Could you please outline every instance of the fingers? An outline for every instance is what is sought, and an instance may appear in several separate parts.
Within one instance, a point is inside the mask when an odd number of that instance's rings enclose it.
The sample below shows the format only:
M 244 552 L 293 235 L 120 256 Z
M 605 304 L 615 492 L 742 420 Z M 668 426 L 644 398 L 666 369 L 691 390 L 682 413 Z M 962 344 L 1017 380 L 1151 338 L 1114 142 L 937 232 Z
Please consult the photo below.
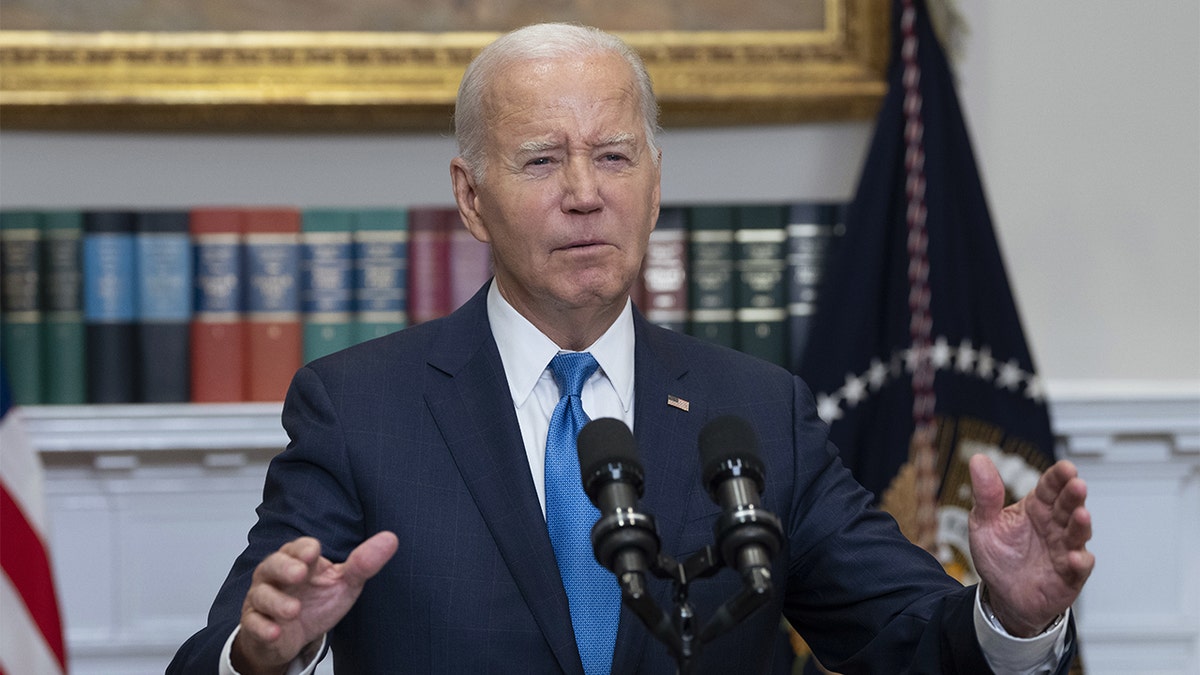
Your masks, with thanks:
M 242 622 L 243 630 L 261 642 L 268 643 L 277 639 L 282 633 L 281 623 L 293 620 L 299 616 L 302 607 L 299 599 L 292 596 L 286 590 L 293 588 L 311 578 L 320 559 L 320 543 L 311 537 L 303 537 L 287 543 L 263 560 L 254 571 L 250 588 L 243 603 Z
M 313 575 L 320 559 L 321 544 L 315 539 L 310 537 L 301 537 L 285 544 L 277 551 L 264 559 L 254 571 L 252 584 L 265 583 L 282 587 L 302 583 Z
M 1034 497 L 1048 505 L 1054 505 L 1058 501 L 1069 484 L 1079 476 L 1077 470 L 1071 462 L 1061 459 L 1042 474 L 1034 490 Z M 1082 496 L 1086 496 L 1085 489 Z

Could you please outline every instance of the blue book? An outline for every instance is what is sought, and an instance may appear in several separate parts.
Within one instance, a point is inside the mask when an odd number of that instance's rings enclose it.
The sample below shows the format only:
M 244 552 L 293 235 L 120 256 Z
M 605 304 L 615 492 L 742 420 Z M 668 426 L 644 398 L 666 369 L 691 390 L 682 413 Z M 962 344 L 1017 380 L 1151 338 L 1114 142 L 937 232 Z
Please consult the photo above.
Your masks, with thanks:
M 88 398 L 90 403 L 132 403 L 138 400 L 138 379 L 136 312 L 136 273 L 133 213 L 119 211 L 86 211 L 84 215 L 83 267 L 84 273 L 84 311 L 88 356 Z
M 301 297 L 303 332 L 303 362 L 306 363 L 354 344 L 354 256 L 353 249 L 354 211 L 342 209 L 307 209 L 301 215 Z
M 141 401 L 151 403 L 190 401 L 190 323 L 192 315 L 193 260 L 189 230 L 189 212 L 173 211 L 141 211 L 135 215 L 136 286 Z

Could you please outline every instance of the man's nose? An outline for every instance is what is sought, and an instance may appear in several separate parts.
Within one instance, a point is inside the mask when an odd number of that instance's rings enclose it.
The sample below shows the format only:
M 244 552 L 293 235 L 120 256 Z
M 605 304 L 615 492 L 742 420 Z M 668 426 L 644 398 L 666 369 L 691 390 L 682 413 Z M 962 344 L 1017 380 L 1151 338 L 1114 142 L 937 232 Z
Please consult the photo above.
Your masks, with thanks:
M 572 157 L 567 163 L 564 175 L 563 211 L 586 213 L 600 209 L 602 205 L 599 189 L 599 179 L 596 168 L 590 160 Z

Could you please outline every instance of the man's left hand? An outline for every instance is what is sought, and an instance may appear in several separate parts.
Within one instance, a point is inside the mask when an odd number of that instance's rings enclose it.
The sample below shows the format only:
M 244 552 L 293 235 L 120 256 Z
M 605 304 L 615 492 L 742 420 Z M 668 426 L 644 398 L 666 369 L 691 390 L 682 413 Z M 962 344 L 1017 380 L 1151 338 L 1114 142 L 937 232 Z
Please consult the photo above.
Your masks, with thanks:
M 1016 637 L 1032 637 L 1042 632 L 1070 607 L 1078 596 L 1095 563 L 1094 555 L 1085 549 L 1091 536 L 1091 517 L 1085 506 L 1087 487 L 1072 463 L 1060 461 L 1043 473 L 1034 489 L 1018 502 L 1004 508 L 1005 487 L 995 466 L 985 455 L 975 455 L 969 463 L 975 502 L 969 521 L 971 553 L 995 615 L 1007 632 Z

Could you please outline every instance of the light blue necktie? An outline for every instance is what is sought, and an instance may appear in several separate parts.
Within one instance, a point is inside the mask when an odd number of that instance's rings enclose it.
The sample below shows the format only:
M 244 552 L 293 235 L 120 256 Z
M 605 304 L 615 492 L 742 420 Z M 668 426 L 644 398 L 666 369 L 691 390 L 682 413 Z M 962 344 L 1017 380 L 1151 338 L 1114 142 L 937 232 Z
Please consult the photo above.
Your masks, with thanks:
M 547 525 L 568 600 L 576 642 L 587 675 L 606 674 L 610 672 L 620 609 L 620 590 L 614 575 L 596 562 L 590 540 L 590 531 L 600 514 L 583 491 L 576 442 L 579 431 L 589 420 L 583 409 L 580 396 L 583 384 L 599 367 L 590 353 L 559 353 L 548 365 L 558 384 L 561 397 L 551 417 L 548 430 L 545 463 L 545 482 Z

